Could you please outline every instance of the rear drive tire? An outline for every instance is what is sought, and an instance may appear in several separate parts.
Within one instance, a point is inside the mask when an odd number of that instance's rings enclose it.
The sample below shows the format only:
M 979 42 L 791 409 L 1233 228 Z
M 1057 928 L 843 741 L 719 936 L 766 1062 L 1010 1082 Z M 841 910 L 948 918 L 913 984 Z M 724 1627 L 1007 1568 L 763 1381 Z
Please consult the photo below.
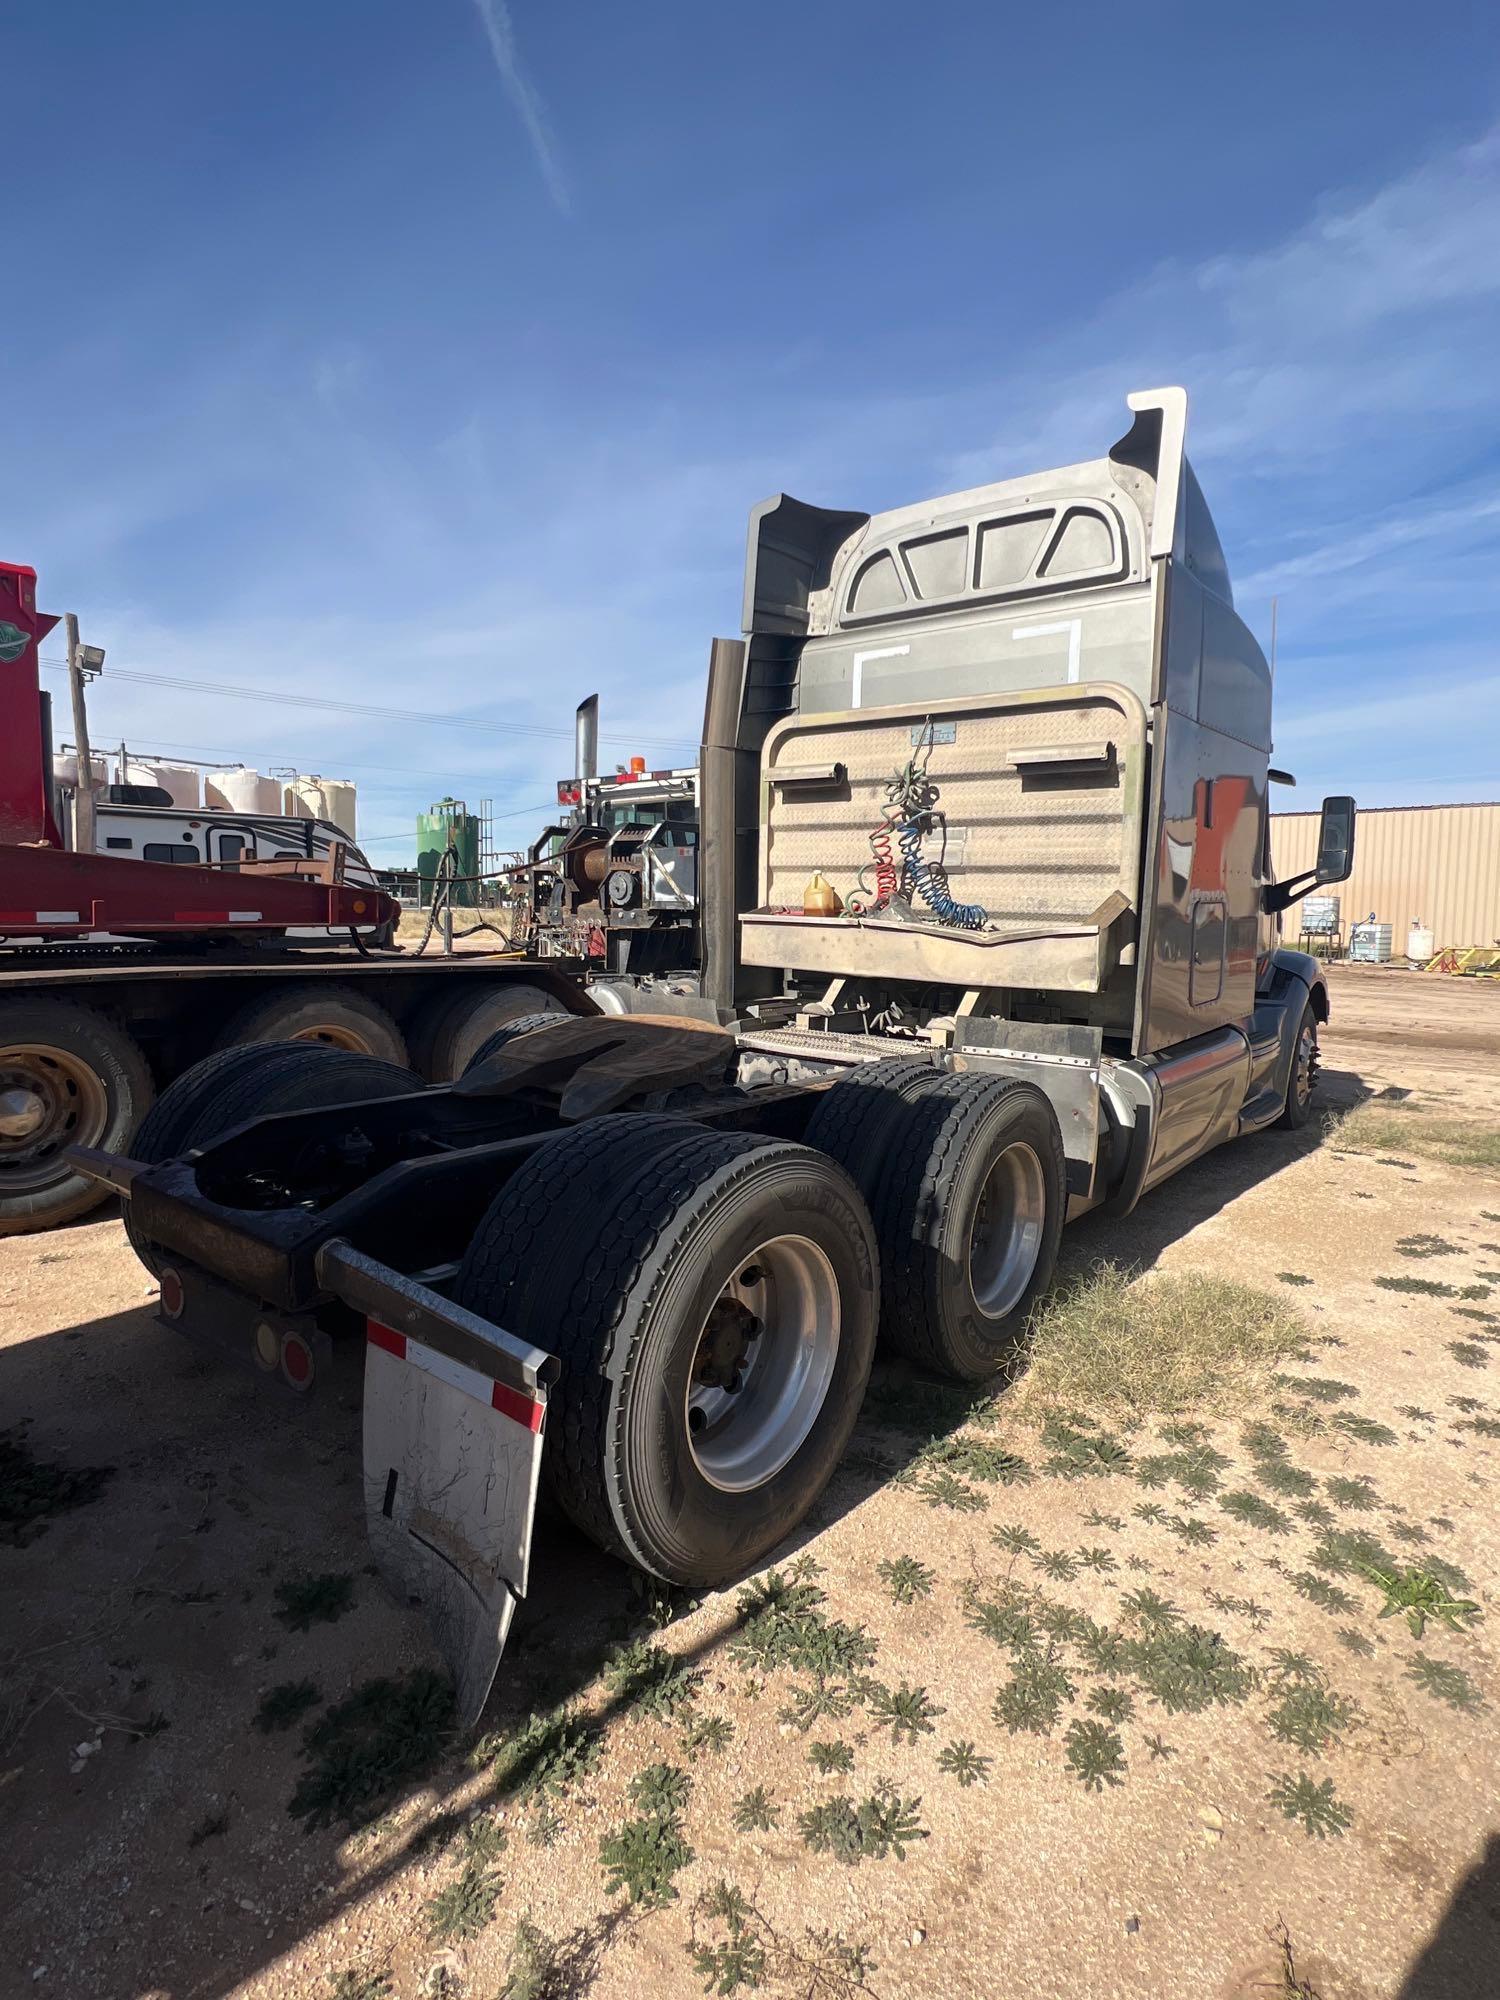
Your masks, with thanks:
M 110 1190 L 73 1170 L 61 1155 L 70 1144 L 82 1144 L 106 1151 L 128 1152 L 131 1136 L 155 1094 L 150 1068 L 135 1038 L 97 1010 L 62 999 L 0 999 L 0 1236 L 37 1232 L 81 1216 L 110 1198 Z
M 1278 1129 L 1303 1129 L 1311 1117 L 1319 1064 L 1318 1021 L 1310 1000 L 1304 1008 L 1294 1044 L 1283 1111 L 1275 1122 Z
M 882 1262 L 882 1338 L 911 1359 L 963 1383 L 992 1377 L 1012 1353 L 1033 1304 L 1051 1283 L 1066 1209 L 1066 1168 L 1061 1137 L 1051 1103 L 1038 1088 L 1018 1080 L 961 1072 L 941 1076 L 905 1102 L 888 1147 L 872 1206 Z
M 514 1176 L 476 1231 L 455 1288 L 459 1303 L 556 1352 L 562 1364 L 547 1431 L 548 1480 L 565 1512 L 601 1546 L 669 1582 L 711 1588 L 749 1570 L 804 1519 L 827 1484 L 852 1431 L 869 1374 L 877 1318 L 878 1268 L 869 1213 L 846 1174 L 825 1156 L 788 1142 L 717 1133 L 671 1118 L 616 1115 L 587 1122 L 541 1148 Z
M 182 1156 L 253 1117 L 349 1101 L 405 1095 L 422 1088 L 421 1080 L 408 1069 L 312 1041 L 278 1044 L 253 1044 L 219 1051 L 185 1070 L 161 1095 L 142 1122 L 129 1151 L 132 1158 L 149 1165 Z M 132 1225 L 130 1203 L 125 1204 L 126 1229 L 133 1248 L 148 1269 L 156 1270 L 150 1246 Z
M 872 1211 L 891 1136 L 902 1118 L 908 1098 L 939 1081 L 946 1073 L 935 1062 L 914 1058 L 896 1057 L 856 1066 L 839 1078 L 821 1098 L 805 1130 L 803 1142 L 828 1155 L 848 1172 Z
M 231 1017 L 214 1041 L 216 1050 L 223 1051 L 245 1044 L 304 1042 L 400 1065 L 408 1064 L 407 1046 L 391 1014 L 363 993 L 328 984 L 287 986 L 250 1003 Z
M 481 1046 L 499 1030 L 538 1015 L 570 1018 L 546 990 L 530 982 L 475 983 L 471 990 L 451 993 L 428 1002 L 416 1019 L 411 1036 L 412 1063 L 430 1082 L 439 1083 L 455 1080 L 471 1067 Z

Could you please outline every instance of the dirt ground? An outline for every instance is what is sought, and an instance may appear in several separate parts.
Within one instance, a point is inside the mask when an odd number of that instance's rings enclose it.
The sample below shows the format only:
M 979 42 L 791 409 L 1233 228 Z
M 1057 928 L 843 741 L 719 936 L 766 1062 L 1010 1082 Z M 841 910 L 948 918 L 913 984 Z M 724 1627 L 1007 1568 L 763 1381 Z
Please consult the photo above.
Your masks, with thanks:
M 462 1743 L 382 1803 L 368 1825 L 306 1828 L 287 1806 L 312 1761 L 302 1728 L 364 1682 L 432 1664 L 422 1627 L 369 1573 L 360 1512 L 357 1378 L 295 1403 L 197 1353 L 152 1317 L 153 1291 L 113 1215 L 0 1246 L 0 1410 L 38 1460 L 113 1470 L 96 1497 L 0 1547 L 0 1829 L 10 1894 L 0 1901 L 0 1993 L 40 1996 L 344 1996 L 587 1992 L 606 2000 L 738 1991 L 815 1996 L 1084 1996 L 1459 2000 L 1500 1992 L 1500 1756 L 1495 1606 L 1500 1579 L 1500 1179 L 1425 1159 L 1335 1151 L 1319 1125 L 1230 1145 L 1154 1193 L 1123 1223 L 1086 1219 L 1064 1241 L 1071 1269 L 1106 1257 L 1170 1272 L 1205 1270 L 1286 1293 L 1310 1330 L 1276 1403 L 1192 1435 L 1151 1424 L 1097 1453 L 1097 1476 L 1076 1477 L 1001 1403 L 962 1434 L 1024 1458 L 1030 1478 L 955 1477 L 934 1459 L 922 1389 L 883 1365 L 847 1463 L 784 1561 L 824 1592 L 823 1615 L 866 1630 L 865 1666 L 844 1672 L 849 1708 L 799 1727 L 811 1675 L 750 1658 L 734 1591 L 666 1616 L 629 1574 L 550 1522 L 483 1727 L 503 1740 L 563 1701 L 601 1729 L 597 1760 L 556 1796 L 523 1799 L 502 1766 L 472 1764 Z M 1335 968 L 1321 1103 L 1336 1111 L 1385 1090 L 1463 1114 L 1500 1120 L 1500 987 L 1366 968 Z M 626 1788 L 661 1763 L 680 1768 L 677 1895 L 654 1909 L 609 1891 L 599 1843 L 638 1815 Z M 1467 1629 L 1378 1618 L 1382 1593 L 1346 1549 L 1353 1530 L 1442 1575 L 1482 1613 Z M 1023 1600 L 1038 1623 L 1053 1696 L 1018 1687 L 1003 1620 Z M 847 1859 L 825 1849 L 846 1798 L 910 1832 Z M 1178 1675 L 1130 1667 L 1132 1641 L 1196 1626 L 1212 1634 Z M 506 1987 L 522 1918 L 556 1949 L 551 1985 Z M 277 1589 L 306 1576 L 339 1578 L 318 1603 L 342 1615 L 298 1629 Z M 644 1635 L 665 1650 L 631 1687 L 601 1675 L 609 1650 Z M 317 1694 L 291 1728 L 256 1727 L 269 1691 L 308 1680 Z M 903 1556 L 925 1565 L 903 1603 L 877 1567 Z M 746 1900 L 715 1919 L 702 1901 L 722 1877 Z M 1194 1488 L 1183 1445 L 1222 1454 Z M 434 1936 L 431 1900 L 448 1890 L 449 1937 Z

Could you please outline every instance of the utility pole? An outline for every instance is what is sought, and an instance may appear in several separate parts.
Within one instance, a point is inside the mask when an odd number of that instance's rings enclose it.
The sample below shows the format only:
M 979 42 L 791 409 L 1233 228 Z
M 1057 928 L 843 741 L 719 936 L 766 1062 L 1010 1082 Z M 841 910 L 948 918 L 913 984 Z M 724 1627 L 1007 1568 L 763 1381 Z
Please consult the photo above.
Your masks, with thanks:
M 68 680 L 71 700 L 74 741 L 79 767 L 73 818 L 73 845 L 76 852 L 93 854 L 95 846 L 95 804 L 84 687 L 84 673 L 77 616 L 69 611 L 65 617 Z

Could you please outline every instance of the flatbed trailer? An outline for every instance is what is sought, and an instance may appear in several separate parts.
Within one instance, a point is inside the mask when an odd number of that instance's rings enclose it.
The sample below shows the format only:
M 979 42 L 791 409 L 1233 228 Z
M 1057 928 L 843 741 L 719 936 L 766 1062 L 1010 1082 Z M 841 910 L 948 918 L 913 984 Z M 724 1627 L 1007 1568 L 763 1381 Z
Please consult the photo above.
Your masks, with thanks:
M 297 1039 L 377 1060 L 427 1082 L 459 1075 L 475 1049 L 505 1021 L 543 1013 L 595 1012 L 581 990 L 583 966 L 559 959 L 537 965 L 518 955 L 468 952 L 427 956 L 323 947 L 266 948 L 233 936 L 191 939 L 178 946 L 66 944 L 0 949 L 0 1235 L 47 1228 L 86 1212 L 105 1196 L 64 1157 L 71 1144 L 126 1151 L 155 1097 L 185 1070 L 220 1048 Z
M 522 1016 L 595 1009 L 578 991 L 583 968 L 561 959 L 533 969 L 516 954 L 421 957 L 370 945 L 393 936 L 400 909 L 367 875 L 346 873 L 350 850 L 336 835 L 305 823 L 305 851 L 255 852 L 255 832 L 280 842 L 276 823 L 240 818 L 232 844 L 203 815 L 156 812 L 187 845 L 160 844 L 165 858 L 67 845 L 64 828 L 94 815 L 61 812 L 52 769 L 50 705 L 39 689 L 38 643 L 57 621 L 36 609 L 36 575 L 28 566 L 0 562 L 0 1235 L 46 1228 L 84 1213 L 105 1197 L 99 1185 L 68 1163 L 68 1147 L 127 1149 L 157 1092 L 195 1062 L 227 1047 L 292 1040 L 323 1044 L 348 1056 L 376 1058 L 398 1078 L 441 1081 L 461 1073 L 476 1048 L 503 1023 Z M 70 646 L 77 724 L 84 712 L 82 681 Z M 132 835 L 103 836 L 112 848 L 131 846 Z
M 1095 1208 L 1125 1214 L 1155 1185 L 1229 1139 L 1312 1117 L 1328 992 L 1319 963 L 1279 945 L 1281 911 L 1353 865 L 1354 801 L 1325 799 L 1317 868 L 1290 884 L 1273 880 L 1268 846 L 1271 675 L 1235 609 L 1222 548 L 1184 453 L 1186 397 L 1170 388 L 1131 395 L 1132 427 L 1103 458 L 876 515 L 821 509 L 778 495 L 752 513 L 742 639 L 712 644 L 701 760 L 703 991 L 726 1026 L 627 1017 L 521 1020 L 497 1031 L 453 1083 L 425 1090 L 365 1058 L 309 1049 L 233 1050 L 180 1076 L 142 1126 L 131 1157 L 76 1151 L 73 1164 L 121 1194 L 132 1239 L 162 1284 L 162 1316 L 303 1391 L 331 1341 L 365 1342 L 364 1492 L 375 1557 L 397 1591 L 425 1606 L 469 1719 L 483 1706 L 526 1575 L 540 1463 L 566 1513 L 607 1550 L 674 1584 L 717 1586 L 751 1568 L 796 1529 L 829 1478 L 854 1424 L 876 1341 L 953 1380 L 984 1382 L 1008 1362 L 1053 1274 L 1063 1224 Z M 809 905 L 801 887 L 815 871 L 840 891 Z

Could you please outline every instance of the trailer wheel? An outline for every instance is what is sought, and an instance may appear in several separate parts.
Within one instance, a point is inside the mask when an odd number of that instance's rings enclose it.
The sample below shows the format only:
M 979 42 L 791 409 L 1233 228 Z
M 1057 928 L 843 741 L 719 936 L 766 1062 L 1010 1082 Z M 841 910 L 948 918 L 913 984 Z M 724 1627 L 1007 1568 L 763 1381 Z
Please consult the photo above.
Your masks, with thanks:
M 145 1165 L 178 1158 L 255 1115 L 278 1113 L 346 1101 L 404 1095 L 421 1088 L 421 1081 L 408 1069 L 315 1042 L 241 1045 L 212 1054 L 180 1074 L 163 1092 L 142 1121 L 128 1152 Z M 130 1203 L 125 1204 L 126 1233 L 143 1264 L 155 1271 L 151 1245 L 132 1225 Z
M 0 1236 L 39 1231 L 80 1216 L 109 1198 L 109 1190 L 75 1172 L 61 1155 L 74 1143 L 106 1150 L 123 1150 L 154 1094 L 150 1069 L 136 1039 L 97 1010 L 68 1001 L 16 999 L 0 1001 Z
M 566 1514 L 604 1548 L 673 1583 L 712 1587 L 746 1571 L 796 1527 L 820 1495 L 847 1444 L 869 1376 L 877 1317 L 878 1267 L 869 1212 L 842 1168 L 802 1145 L 704 1130 L 670 1118 L 615 1116 L 586 1122 L 540 1149 L 512 1179 L 476 1231 L 455 1288 L 459 1302 L 559 1354 L 563 1372 L 552 1397 L 547 1449 L 549 1481 Z
M 330 984 L 299 985 L 283 987 L 233 1014 L 215 1040 L 215 1050 L 224 1051 L 242 1044 L 306 1042 L 403 1066 L 408 1062 L 406 1044 L 390 1012 L 366 995 Z
M 418 1015 L 411 1034 L 412 1064 L 429 1080 L 438 1084 L 456 1079 L 471 1067 L 481 1046 L 498 1031 L 539 1014 L 570 1018 L 546 990 L 529 982 L 507 983 L 478 986 L 469 992 L 449 993 L 429 1001 Z
M 1026 1082 L 965 1072 L 942 1075 L 907 1100 L 889 1145 L 872 1205 L 882 1260 L 882 1337 L 907 1356 L 962 1382 L 980 1381 L 994 1374 L 1013 1349 L 1032 1305 L 1052 1280 L 1066 1205 L 1065 1158 L 1056 1116 L 1044 1093 Z

